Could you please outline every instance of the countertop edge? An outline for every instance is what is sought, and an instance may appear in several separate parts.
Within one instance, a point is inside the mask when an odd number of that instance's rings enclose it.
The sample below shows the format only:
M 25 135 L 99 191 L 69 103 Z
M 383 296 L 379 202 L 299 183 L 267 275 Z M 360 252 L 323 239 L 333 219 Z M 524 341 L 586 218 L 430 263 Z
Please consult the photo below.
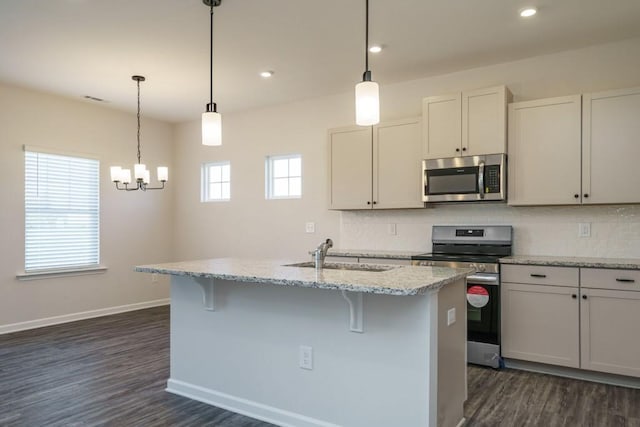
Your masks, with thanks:
M 553 266 L 562 267 L 594 268 L 615 269 L 640 270 L 640 260 L 630 259 L 617 259 L 613 258 L 609 259 L 605 258 L 571 257 L 533 256 L 512 256 L 499 259 L 499 264 L 522 265 Z

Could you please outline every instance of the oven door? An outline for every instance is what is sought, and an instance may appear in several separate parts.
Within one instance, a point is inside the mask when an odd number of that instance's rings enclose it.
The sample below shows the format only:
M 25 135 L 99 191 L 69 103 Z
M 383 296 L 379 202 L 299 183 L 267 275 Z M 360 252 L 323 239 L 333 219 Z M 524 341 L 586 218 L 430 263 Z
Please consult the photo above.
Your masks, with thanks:
M 469 341 L 498 345 L 500 340 L 499 327 L 499 302 L 500 298 L 499 279 L 498 274 L 479 273 L 467 277 L 467 333 Z

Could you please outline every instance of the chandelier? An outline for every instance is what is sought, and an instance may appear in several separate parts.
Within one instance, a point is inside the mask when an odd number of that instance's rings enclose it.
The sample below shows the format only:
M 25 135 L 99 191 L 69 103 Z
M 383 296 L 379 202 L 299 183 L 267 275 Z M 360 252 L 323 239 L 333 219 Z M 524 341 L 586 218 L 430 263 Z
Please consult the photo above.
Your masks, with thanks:
M 140 134 L 140 82 L 146 79 L 142 76 L 134 75 L 131 79 L 137 82 L 137 164 L 134 164 L 134 175 L 135 181 L 133 186 L 131 186 L 131 169 L 124 169 L 119 166 L 112 166 L 110 169 L 111 179 L 115 184 L 118 190 L 132 191 L 141 190 L 143 191 L 164 189 L 165 184 L 168 180 L 168 167 L 160 166 L 157 169 L 157 179 L 162 185 L 158 187 L 151 187 L 148 185 L 150 181 L 150 174 L 145 165 L 141 163 Z

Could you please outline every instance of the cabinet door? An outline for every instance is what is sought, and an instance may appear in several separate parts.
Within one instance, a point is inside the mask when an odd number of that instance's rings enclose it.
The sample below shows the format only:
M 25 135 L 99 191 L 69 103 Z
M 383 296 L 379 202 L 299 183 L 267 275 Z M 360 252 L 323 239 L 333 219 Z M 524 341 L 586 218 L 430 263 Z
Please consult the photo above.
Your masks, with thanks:
M 398 208 L 420 208 L 424 207 L 421 197 L 421 123 L 419 118 L 403 120 L 381 124 L 373 127 L 373 209 Z
M 640 377 L 640 341 L 638 331 L 640 323 L 640 292 L 628 291 L 617 291 L 594 289 L 582 289 L 583 298 L 581 302 L 581 368 L 586 369 L 630 376 Z
M 348 128 L 329 130 L 329 178 L 330 194 L 329 209 L 366 209 L 372 207 L 372 127 L 350 127 Z
M 510 91 L 504 86 L 488 88 L 462 93 L 462 151 L 464 155 L 502 154 L 507 152 L 506 134 L 507 130 L 507 103 L 511 98 Z
M 579 315 L 578 288 L 568 287 L 503 283 L 502 288 L 501 330 L 502 334 L 502 353 L 503 357 L 577 368 L 579 364 Z
M 640 88 L 585 94 L 583 100 L 583 203 L 640 203 L 640 169 L 637 164 L 640 157 Z
M 461 156 L 461 93 L 450 95 L 429 97 L 423 99 L 423 155 L 425 159 L 432 159 Z
M 581 191 L 581 96 L 572 96 L 509 104 L 508 191 L 508 204 L 513 205 L 558 205 L 579 204 Z

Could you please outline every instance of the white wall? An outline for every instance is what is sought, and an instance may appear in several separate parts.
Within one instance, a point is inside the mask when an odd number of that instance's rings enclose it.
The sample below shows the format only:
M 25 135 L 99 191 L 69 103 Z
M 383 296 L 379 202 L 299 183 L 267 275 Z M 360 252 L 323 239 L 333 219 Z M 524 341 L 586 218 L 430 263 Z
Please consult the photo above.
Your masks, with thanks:
M 234 255 L 307 257 L 306 253 L 326 237 L 333 237 L 337 247 L 359 249 L 389 249 L 430 250 L 430 225 L 445 223 L 483 224 L 490 223 L 513 224 L 515 228 L 515 253 L 527 254 L 640 257 L 640 206 L 510 208 L 504 205 L 452 205 L 421 210 L 334 212 L 326 210 L 327 190 L 327 128 L 354 124 L 353 93 L 337 95 L 259 110 L 237 113 L 223 114 L 223 146 L 219 148 L 199 146 L 199 122 L 179 124 L 176 134 L 176 171 L 181 190 L 176 194 L 175 255 L 179 259 Z M 394 84 L 381 83 L 381 111 L 383 120 L 419 115 L 422 97 L 506 83 L 518 101 L 640 85 L 640 38 L 625 41 L 458 72 L 442 76 Z M 302 200 L 264 201 L 264 157 L 268 154 L 282 154 L 296 152 L 303 154 L 303 196 Z M 230 160 L 232 164 L 232 202 L 201 204 L 199 200 L 199 168 L 203 161 Z M 591 222 L 593 237 L 577 239 L 577 222 Z M 305 221 L 316 221 L 317 234 L 304 234 Z M 398 224 L 398 234 L 392 237 L 386 233 L 388 223 Z M 345 76 L 356 83 L 358 76 Z
M 8 325 L 96 310 L 168 298 L 168 281 L 163 277 L 158 284 L 152 284 L 149 276 L 133 272 L 133 265 L 171 260 L 171 232 L 173 221 L 173 184 L 169 182 L 169 189 L 161 192 L 117 192 L 109 178 L 109 165 L 131 165 L 136 162 L 136 114 L 119 112 L 86 102 L 50 95 L 21 88 L 0 84 L 0 243 L 0 329 Z M 16 274 L 24 271 L 24 163 L 23 144 L 97 156 L 100 160 L 101 210 L 101 263 L 109 269 L 103 274 L 24 281 L 16 280 Z M 168 124 L 142 118 L 142 160 L 150 166 L 166 164 L 172 173 L 172 127 Z

